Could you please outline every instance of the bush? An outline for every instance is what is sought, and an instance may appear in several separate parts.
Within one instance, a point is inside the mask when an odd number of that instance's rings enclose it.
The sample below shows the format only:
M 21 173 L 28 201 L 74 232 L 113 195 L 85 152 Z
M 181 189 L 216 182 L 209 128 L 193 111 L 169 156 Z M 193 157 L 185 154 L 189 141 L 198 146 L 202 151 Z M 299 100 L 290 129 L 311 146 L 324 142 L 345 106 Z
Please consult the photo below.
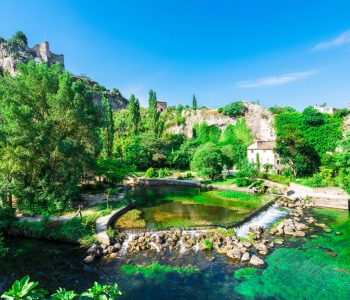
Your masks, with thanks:
M 233 117 L 243 116 L 247 109 L 247 108 L 242 101 L 237 101 L 239 102 L 233 102 L 225 106 L 218 109 L 218 112 L 223 113 L 223 114 L 228 116 Z
M 236 185 L 239 187 L 247 187 L 253 182 L 249 179 L 244 177 L 238 177 L 240 178 L 236 178 Z
M 0 206 L 0 233 L 6 231 L 9 226 L 10 226 L 12 222 L 16 220 L 15 211 L 15 209 L 9 208 L 1 208 Z
M 160 169 L 158 172 L 158 176 L 159 178 L 163 178 L 167 176 L 168 176 L 168 172 L 164 169 Z
M 150 168 L 146 170 L 145 175 L 147 178 L 153 178 L 157 177 L 158 173 L 157 175 L 157 171 L 156 171 L 152 168 Z

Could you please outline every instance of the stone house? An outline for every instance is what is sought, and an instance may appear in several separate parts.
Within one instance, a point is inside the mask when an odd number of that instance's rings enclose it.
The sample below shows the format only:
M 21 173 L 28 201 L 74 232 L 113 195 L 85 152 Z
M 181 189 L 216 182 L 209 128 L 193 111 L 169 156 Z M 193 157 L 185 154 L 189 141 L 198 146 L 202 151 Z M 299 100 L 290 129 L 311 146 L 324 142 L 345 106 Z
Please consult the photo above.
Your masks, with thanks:
M 275 151 L 276 143 L 275 141 L 258 141 L 247 147 L 247 153 L 248 161 L 253 164 L 260 164 L 260 170 L 262 171 L 273 172 L 277 174 L 280 174 L 282 167 L 279 156 Z
M 158 112 L 162 112 L 166 110 L 167 108 L 167 102 L 161 101 L 157 101 L 157 110 Z

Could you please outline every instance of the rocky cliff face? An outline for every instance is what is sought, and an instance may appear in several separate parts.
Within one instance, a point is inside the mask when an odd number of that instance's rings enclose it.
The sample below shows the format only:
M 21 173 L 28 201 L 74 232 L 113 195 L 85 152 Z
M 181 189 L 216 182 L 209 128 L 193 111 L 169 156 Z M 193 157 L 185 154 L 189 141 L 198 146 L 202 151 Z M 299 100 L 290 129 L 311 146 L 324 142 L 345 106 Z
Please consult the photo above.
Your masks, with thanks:
M 39 45 L 38 44 L 31 48 L 26 43 L 18 44 L 13 44 L 9 43 L 5 40 L 0 40 L 0 73 L 4 72 L 5 70 L 10 72 L 11 75 L 15 75 L 17 72 L 17 64 L 21 62 L 23 63 L 27 63 L 31 60 L 33 60 L 37 63 L 44 62 L 49 65 L 53 64 L 57 62 L 64 66 L 64 56 L 55 54 L 50 51 L 49 47 L 49 43 L 45 41 Z
M 95 104 L 100 105 L 101 105 L 102 98 L 103 96 L 107 97 L 112 106 L 112 110 L 115 111 L 120 110 L 126 108 L 128 104 L 128 100 L 121 95 L 120 93 L 116 93 L 109 91 L 102 92 L 98 91 L 93 91 L 93 100 Z
M 213 125 L 217 126 L 223 131 L 230 124 L 236 124 L 237 118 L 228 117 L 220 113 L 215 109 L 212 110 L 199 110 L 195 111 L 191 110 L 187 110 L 183 111 L 182 115 L 185 119 L 185 124 L 173 126 L 168 129 L 168 132 L 172 133 L 183 134 L 188 137 L 192 137 L 193 133 L 193 128 L 195 124 L 200 124 L 205 122 L 209 125 Z M 248 102 L 244 102 L 247 108 L 247 110 L 244 116 L 246 120 L 247 125 L 251 132 L 255 141 L 270 141 L 276 139 L 276 134 L 273 127 L 273 116 L 271 112 L 257 104 L 253 104 Z

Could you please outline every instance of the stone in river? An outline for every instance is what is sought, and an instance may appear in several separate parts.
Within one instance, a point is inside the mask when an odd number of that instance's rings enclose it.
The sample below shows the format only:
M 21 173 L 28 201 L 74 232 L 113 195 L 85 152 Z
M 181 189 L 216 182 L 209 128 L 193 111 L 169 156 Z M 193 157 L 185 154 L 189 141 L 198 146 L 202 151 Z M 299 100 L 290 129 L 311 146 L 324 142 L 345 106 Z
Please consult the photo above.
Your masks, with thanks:
M 256 266 L 260 266 L 264 265 L 264 261 L 255 255 L 253 255 L 250 260 L 249 263 Z

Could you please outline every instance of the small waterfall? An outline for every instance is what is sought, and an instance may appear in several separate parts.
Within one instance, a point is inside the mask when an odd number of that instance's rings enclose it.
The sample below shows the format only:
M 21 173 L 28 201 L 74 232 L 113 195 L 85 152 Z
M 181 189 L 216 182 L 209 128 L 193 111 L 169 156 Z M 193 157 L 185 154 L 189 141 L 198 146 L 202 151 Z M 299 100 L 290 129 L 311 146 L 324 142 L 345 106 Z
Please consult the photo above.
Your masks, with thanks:
M 124 240 L 121 250 L 119 252 L 120 256 L 122 256 L 126 254 L 127 252 L 128 247 L 129 243 L 130 243 L 135 235 L 136 234 L 129 233 L 128 236 L 128 238 Z
M 153 242 L 150 243 L 150 244 L 152 248 L 154 248 L 158 254 L 160 252 L 160 248 Z
M 249 228 L 253 227 L 258 226 L 265 228 L 281 218 L 287 215 L 288 211 L 284 209 L 282 209 L 276 204 L 274 204 L 265 211 L 262 212 L 258 215 L 247 222 L 238 227 L 234 228 L 237 236 L 243 238 L 247 237 L 248 231 L 249 233 Z

